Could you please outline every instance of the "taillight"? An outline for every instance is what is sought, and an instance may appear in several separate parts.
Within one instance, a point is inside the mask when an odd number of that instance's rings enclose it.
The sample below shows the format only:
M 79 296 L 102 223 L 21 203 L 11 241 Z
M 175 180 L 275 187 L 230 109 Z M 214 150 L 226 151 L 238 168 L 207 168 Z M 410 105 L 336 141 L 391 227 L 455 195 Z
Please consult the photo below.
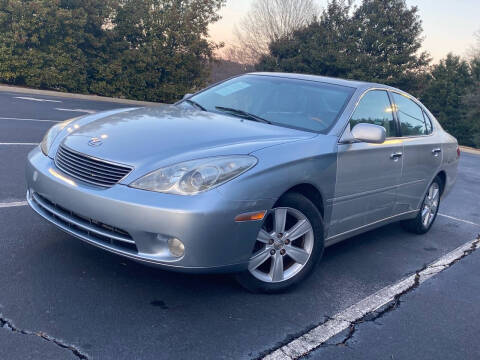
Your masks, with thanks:
M 457 146 L 457 158 L 459 158 L 461 154 L 460 148 L 461 147 Z

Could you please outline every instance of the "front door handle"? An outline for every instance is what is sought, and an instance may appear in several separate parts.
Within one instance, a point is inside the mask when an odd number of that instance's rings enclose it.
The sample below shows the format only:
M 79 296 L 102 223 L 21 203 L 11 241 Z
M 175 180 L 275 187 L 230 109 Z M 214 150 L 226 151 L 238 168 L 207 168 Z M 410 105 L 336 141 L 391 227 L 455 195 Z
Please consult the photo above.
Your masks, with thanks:
M 396 161 L 403 156 L 403 153 L 401 152 L 398 152 L 391 154 L 390 157 L 392 160 Z
M 442 150 L 440 148 L 436 148 L 432 150 L 432 153 L 434 156 L 438 156 L 441 152 Z

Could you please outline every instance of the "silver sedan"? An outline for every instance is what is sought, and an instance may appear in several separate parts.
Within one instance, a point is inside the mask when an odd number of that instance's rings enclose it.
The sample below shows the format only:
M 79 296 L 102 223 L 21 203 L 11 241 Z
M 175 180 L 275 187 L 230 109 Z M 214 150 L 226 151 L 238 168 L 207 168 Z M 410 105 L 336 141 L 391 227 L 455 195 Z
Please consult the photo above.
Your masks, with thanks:
M 134 260 L 172 270 L 192 272 L 233 272 L 240 283 L 251 291 L 275 292 L 283 290 L 300 281 L 311 272 L 326 247 L 352 236 L 400 220 L 407 230 L 420 234 L 427 232 L 435 221 L 442 197 L 448 193 L 455 181 L 460 153 L 456 139 L 444 131 L 433 115 L 417 100 L 405 92 L 383 85 L 297 74 L 253 73 L 228 80 L 186 97 L 176 105 L 115 110 L 86 116 L 59 123 L 50 129 L 39 147 L 29 153 L 26 172 L 28 186 L 27 199 L 32 209 L 62 230 L 93 245 Z

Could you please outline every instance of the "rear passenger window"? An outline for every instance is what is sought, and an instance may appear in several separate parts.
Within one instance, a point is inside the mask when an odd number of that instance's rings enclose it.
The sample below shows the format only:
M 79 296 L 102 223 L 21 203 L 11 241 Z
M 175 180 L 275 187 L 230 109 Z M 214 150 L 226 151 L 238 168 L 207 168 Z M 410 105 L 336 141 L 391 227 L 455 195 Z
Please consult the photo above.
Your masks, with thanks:
M 396 136 L 395 126 L 391 104 L 387 92 L 382 90 L 374 90 L 366 93 L 360 101 L 350 121 L 351 128 L 360 123 L 369 123 L 382 126 L 386 129 L 386 137 L 392 137 Z
M 411 136 L 428 135 L 431 131 L 431 124 L 427 124 L 428 119 L 424 117 L 424 113 L 420 106 L 405 96 L 397 93 L 392 93 L 394 101 L 396 105 L 397 112 L 400 123 L 401 132 L 402 136 Z
M 431 120 L 425 111 L 423 113 L 425 120 L 426 124 L 427 134 L 431 134 L 433 130 L 433 126 Z

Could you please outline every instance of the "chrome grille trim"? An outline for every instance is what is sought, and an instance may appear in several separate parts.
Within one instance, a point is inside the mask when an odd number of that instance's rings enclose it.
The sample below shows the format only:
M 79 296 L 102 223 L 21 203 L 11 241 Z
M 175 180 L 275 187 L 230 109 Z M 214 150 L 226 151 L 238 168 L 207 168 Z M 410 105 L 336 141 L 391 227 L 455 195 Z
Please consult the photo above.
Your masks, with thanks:
M 131 254 L 138 254 L 138 250 L 134 241 L 127 231 L 83 217 L 57 205 L 36 193 L 29 191 L 27 195 L 27 199 L 31 207 L 42 216 L 66 232 L 83 240 L 94 243 L 101 246 L 110 248 Z
M 62 170 L 69 171 L 69 172 L 74 174 L 79 177 L 83 176 L 88 177 L 92 174 L 92 177 L 94 173 L 95 179 L 99 182 L 103 182 L 103 181 L 107 182 L 111 179 L 107 176 L 103 175 L 103 173 L 91 169 L 87 170 L 84 170 L 78 167 L 78 168 L 73 167 L 72 165 L 68 163 L 62 158 L 57 158 L 56 160 L 58 164 L 57 165 L 57 166 L 61 167 Z
M 58 168 L 65 173 L 75 178 L 94 185 L 105 187 L 111 187 L 127 176 L 134 168 L 123 165 L 110 162 L 83 154 L 82 154 L 70 149 L 63 145 L 61 145 L 58 149 L 55 159 L 55 163 Z
M 79 159 L 74 156 L 71 156 L 69 160 L 79 166 L 87 166 L 94 171 L 105 172 L 115 175 L 120 175 L 124 172 L 122 171 L 118 171 L 118 170 L 102 168 L 101 166 L 83 162 Z
M 105 160 L 98 159 L 75 151 L 70 149 L 63 145 L 58 149 L 72 157 L 78 161 L 81 161 L 93 167 L 97 167 L 99 169 L 103 169 L 108 170 L 119 173 L 123 172 L 127 170 L 131 170 L 130 167 L 119 164 L 112 163 Z

